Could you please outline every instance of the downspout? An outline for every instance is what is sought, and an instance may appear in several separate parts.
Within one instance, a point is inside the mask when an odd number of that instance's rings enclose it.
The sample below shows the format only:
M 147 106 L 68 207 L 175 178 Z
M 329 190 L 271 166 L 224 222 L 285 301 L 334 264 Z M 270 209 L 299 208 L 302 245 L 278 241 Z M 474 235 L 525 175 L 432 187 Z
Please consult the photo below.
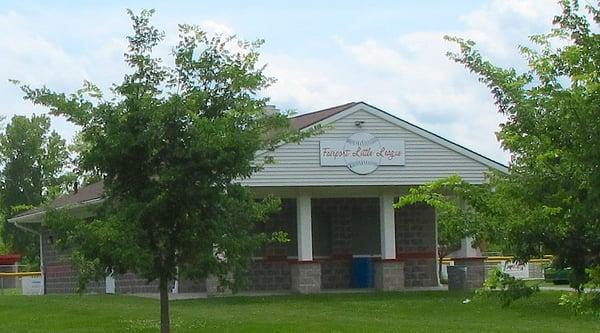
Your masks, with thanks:
M 12 221 L 15 227 L 16 227 L 27 232 L 32 233 L 39 236 L 39 243 L 40 251 L 39 249 L 40 261 L 40 269 L 42 277 L 44 295 L 45 293 L 45 285 L 46 287 L 45 278 L 44 262 L 43 255 L 43 238 L 42 233 L 33 229 L 24 226 L 15 221 Z
M 438 231 L 438 222 L 437 217 L 438 219 L 437 209 L 434 209 L 435 239 L 435 258 L 436 262 L 435 265 L 435 269 L 437 280 L 438 287 L 442 286 L 440 273 L 439 264 L 440 259 L 439 256 L 439 252 Z

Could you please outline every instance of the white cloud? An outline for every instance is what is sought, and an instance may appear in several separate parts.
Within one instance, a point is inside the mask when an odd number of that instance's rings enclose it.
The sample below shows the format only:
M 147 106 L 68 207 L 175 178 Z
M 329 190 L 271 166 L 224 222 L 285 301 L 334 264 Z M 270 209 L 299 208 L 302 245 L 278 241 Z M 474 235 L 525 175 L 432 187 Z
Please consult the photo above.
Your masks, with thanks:
M 45 85 L 54 90 L 61 92 L 73 92 L 81 86 L 84 80 L 94 82 L 107 92 L 112 84 L 121 80 L 124 72 L 128 71 L 122 55 L 127 51 L 126 35 L 130 33 L 129 20 L 124 10 L 88 11 L 81 11 L 76 14 L 60 11 L 44 11 L 36 9 L 25 15 L 12 10 L 0 11 L 0 49 L 2 53 L 0 60 L 0 99 L 2 103 L 0 114 L 9 120 L 14 114 L 46 113 L 47 109 L 22 100 L 20 89 L 8 82 L 8 79 L 16 79 L 35 88 Z M 169 62 L 171 48 L 177 41 L 177 22 L 169 22 L 165 42 L 156 49 L 157 55 Z M 53 119 L 53 128 L 66 138 L 71 139 L 77 129 L 61 117 Z M 208 19 L 199 25 L 208 32 L 229 34 L 234 31 L 231 27 Z M 69 29 L 77 26 L 77 30 Z
M 450 61 L 444 54 L 454 46 L 442 40 L 444 34 L 466 37 L 475 40 L 482 51 L 500 65 L 524 66 L 516 55 L 516 44 L 526 42 L 526 35 L 546 31 L 553 16 L 558 11 L 555 2 L 544 0 L 495 0 L 459 18 L 461 25 L 451 31 L 425 30 L 400 33 L 394 38 L 372 37 L 358 40 L 340 33 L 330 38 L 329 53 L 300 56 L 287 49 L 263 53 L 263 60 L 268 63 L 267 72 L 279 80 L 265 92 L 279 106 L 296 108 L 301 113 L 347 102 L 363 100 L 475 150 L 502 161 L 507 161 L 507 155 L 499 149 L 493 133 L 502 119 L 496 112 L 489 92 L 463 67 Z M 122 56 L 126 48 L 125 36 L 130 32 L 128 19 L 123 10 L 106 7 L 102 9 L 79 10 L 75 12 L 56 10 L 33 10 L 26 13 L 0 10 L 0 48 L 3 52 L 0 62 L 0 98 L 3 102 L 2 115 L 25 114 L 44 111 L 21 100 L 18 89 L 7 83 L 5 79 L 14 78 L 35 85 L 45 84 L 60 91 L 72 91 L 80 86 L 83 80 L 91 80 L 106 89 L 112 82 L 118 82 L 126 68 Z M 166 45 L 156 52 L 168 60 L 170 47 L 177 42 L 176 24 L 182 21 L 193 22 L 196 14 L 185 13 L 180 16 L 162 16 L 160 9 L 155 21 L 157 26 L 167 29 Z M 218 19 L 205 17 L 195 20 L 208 32 L 225 34 L 244 33 Z M 63 135 L 70 137 L 74 129 L 62 121 L 54 123 Z
M 226 24 L 222 23 L 212 20 L 204 20 L 200 25 L 201 28 L 205 31 L 211 33 L 226 35 L 233 35 L 235 32 L 234 28 Z
M 460 65 L 449 60 L 445 54 L 456 47 L 443 40 L 443 35 L 453 35 L 475 40 L 484 55 L 488 56 L 497 64 L 521 67 L 525 65 L 517 53 L 517 45 L 527 42 L 527 35 L 547 31 L 553 17 L 558 11 L 557 6 L 546 1 L 506 1 L 496 0 L 475 11 L 466 14 L 460 19 L 464 26 L 453 31 L 417 31 L 398 35 L 394 41 L 369 38 L 359 42 L 351 42 L 339 36 L 332 37 L 332 42 L 342 51 L 343 59 L 296 58 L 288 55 L 266 55 L 270 65 L 269 72 L 280 80 L 269 92 L 275 103 L 300 105 L 304 112 L 349 101 L 364 100 L 459 143 L 502 162 L 508 162 L 508 154 L 500 149 L 495 134 L 503 117 L 497 113 L 489 92 L 476 78 Z

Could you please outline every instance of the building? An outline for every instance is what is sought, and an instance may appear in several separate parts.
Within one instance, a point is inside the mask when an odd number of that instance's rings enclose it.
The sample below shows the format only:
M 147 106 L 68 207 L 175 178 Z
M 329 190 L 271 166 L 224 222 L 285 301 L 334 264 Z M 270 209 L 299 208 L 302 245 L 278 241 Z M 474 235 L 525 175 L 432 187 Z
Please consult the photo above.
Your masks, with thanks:
M 257 196 L 274 195 L 282 198 L 283 208 L 274 218 L 288 233 L 292 242 L 266 246 L 257 254 L 249 268 L 250 290 L 293 290 L 301 292 L 316 292 L 323 289 L 346 289 L 356 285 L 354 268 L 360 262 L 374 262 L 374 287 L 383 290 L 396 290 L 413 287 L 438 286 L 435 211 L 424 204 L 395 210 L 392 202 L 409 188 L 455 174 L 476 185 L 486 181 L 486 173 L 491 170 L 508 171 L 503 165 L 363 102 L 354 102 L 294 117 L 291 124 L 302 131 L 318 125 L 325 127 L 324 133 L 306 139 L 299 144 L 291 143 L 281 145 L 272 154 L 277 162 L 269 165 L 242 183 L 254 189 Z M 52 245 L 52 236 L 46 232 L 41 239 L 47 292 L 69 292 L 75 289 L 76 274 Z M 83 214 L 102 202 L 102 184 L 98 183 L 82 188 L 78 192 L 58 198 L 51 206 L 69 208 L 73 213 Z M 141 292 L 155 291 L 156 285 L 149 285 L 132 275 L 124 275 L 91 285 L 91 291 Z M 44 215 L 43 209 L 34 209 L 9 220 L 22 226 L 40 222 Z M 179 291 L 213 291 L 215 282 L 209 278 L 205 283 L 178 282 Z

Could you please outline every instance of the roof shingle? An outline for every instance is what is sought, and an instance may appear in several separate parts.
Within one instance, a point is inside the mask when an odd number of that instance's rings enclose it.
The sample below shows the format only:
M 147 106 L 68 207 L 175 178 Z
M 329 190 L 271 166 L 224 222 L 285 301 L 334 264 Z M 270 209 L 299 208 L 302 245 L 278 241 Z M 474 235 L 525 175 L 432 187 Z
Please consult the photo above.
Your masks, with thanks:
M 297 116 L 290 119 L 293 127 L 299 130 L 308 127 L 317 123 L 336 114 L 346 110 L 355 105 L 359 103 L 355 102 L 351 102 L 345 104 L 333 107 L 328 108 L 321 110 Z

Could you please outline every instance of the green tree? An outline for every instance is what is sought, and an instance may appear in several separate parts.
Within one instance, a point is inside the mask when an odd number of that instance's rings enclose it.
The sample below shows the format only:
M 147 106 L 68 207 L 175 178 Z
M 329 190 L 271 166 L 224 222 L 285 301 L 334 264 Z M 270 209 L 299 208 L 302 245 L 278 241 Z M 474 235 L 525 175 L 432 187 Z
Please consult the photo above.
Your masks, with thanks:
M 439 274 L 441 274 L 442 260 L 448 254 L 460 248 L 462 239 L 469 237 L 475 237 L 478 241 L 485 237 L 486 213 L 490 198 L 489 185 L 473 185 L 466 182 L 459 177 L 455 175 L 417 187 L 411 188 L 407 194 L 400 197 L 395 207 L 399 208 L 419 203 L 428 205 L 436 209 L 438 253 L 439 260 L 438 265 Z
M 591 263 L 599 261 L 600 243 L 600 36 L 597 32 L 600 21 L 598 6 L 588 5 L 585 12 L 579 8 L 578 1 L 561 1 L 562 13 L 554 18 L 554 28 L 550 33 L 530 37 L 532 45 L 519 47 L 528 64 L 528 69 L 521 73 L 513 68 L 500 68 L 482 57 L 472 41 L 447 37 L 458 44 L 460 52 L 448 54 L 451 58 L 479 76 L 480 80 L 490 88 L 500 112 L 508 118 L 497 135 L 503 146 L 511 152 L 510 173 L 497 189 L 499 194 L 513 210 L 503 219 L 502 235 L 512 243 L 516 255 L 526 259 L 545 250 L 557 255 L 564 265 L 571 266 L 575 272 L 574 287 L 580 288 L 585 278 L 585 268 Z
M 41 204 L 65 191 L 66 187 L 67 176 L 65 169 L 68 159 L 68 152 L 64 140 L 55 132 L 50 130 L 50 117 L 43 115 L 33 115 L 29 118 L 25 116 L 14 116 L 0 135 L 0 156 L 3 163 L 3 167 L 0 173 L 0 207 L 4 216 L 2 237 L 7 247 L 24 255 L 33 263 L 35 258 L 39 258 L 39 245 L 37 236 L 20 231 L 6 221 L 6 217 L 10 217 L 24 210 Z
M 64 116 L 82 128 L 81 137 L 87 146 L 81 152 L 79 169 L 92 172 L 99 171 L 104 177 L 106 200 L 100 215 L 91 222 L 81 221 L 56 211 L 48 221 L 60 244 L 71 247 L 93 276 L 102 276 L 108 269 L 120 273 L 132 271 L 150 280 L 159 280 L 161 314 L 161 332 L 169 332 L 168 282 L 180 276 L 200 278 L 213 273 L 234 290 L 241 282 L 251 254 L 267 236 L 255 233 L 255 225 L 276 209 L 278 202 L 273 200 L 257 201 L 249 190 L 238 182 L 250 176 L 262 166 L 254 162 L 257 152 L 268 152 L 278 143 L 302 137 L 290 129 L 287 115 L 265 112 L 266 99 L 256 95 L 272 82 L 258 65 L 260 41 L 248 42 L 222 36 L 209 37 L 196 26 L 179 25 L 180 41 L 173 49 L 174 66 L 167 67 L 151 51 L 163 40 L 164 34 L 148 23 L 153 12 L 145 10 L 138 16 L 129 11 L 133 24 L 134 35 L 128 37 L 129 49 L 124 58 L 133 71 L 125 75 L 123 82 L 113 87 L 114 98 L 104 99 L 99 89 L 90 83 L 74 94 L 68 95 L 53 92 L 46 88 L 36 89 L 22 86 L 27 99 L 50 108 L 52 114 Z

